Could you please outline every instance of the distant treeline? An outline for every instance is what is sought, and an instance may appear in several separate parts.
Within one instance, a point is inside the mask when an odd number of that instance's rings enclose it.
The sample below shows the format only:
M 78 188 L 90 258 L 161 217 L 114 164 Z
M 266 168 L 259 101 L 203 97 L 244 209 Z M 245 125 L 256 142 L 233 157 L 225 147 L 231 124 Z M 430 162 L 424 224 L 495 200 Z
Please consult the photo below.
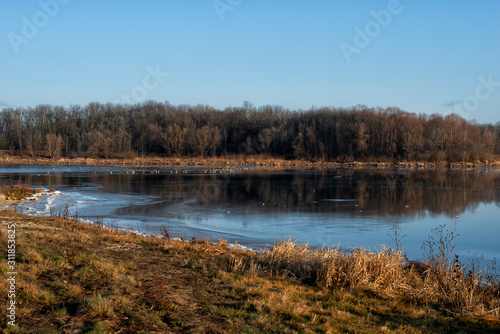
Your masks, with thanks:
M 290 159 L 341 161 L 385 160 L 461 161 L 490 160 L 500 153 L 500 124 L 477 124 L 469 122 L 454 114 L 448 116 L 407 113 L 397 108 L 370 108 L 363 106 L 348 108 L 322 108 L 303 111 L 291 111 L 280 106 L 264 106 L 257 108 L 246 102 L 240 107 L 233 107 L 222 110 L 203 105 L 192 106 L 182 105 L 177 106 L 149 101 L 143 104 L 126 105 L 91 103 L 85 106 L 72 106 L 68 108 L 48 105 L 40 105 L 33 108 L 4 108 L 0 114 L 0 149 L 36 156 L 61 157 L 132 157 L 138 155 L 181 156 L 207 156 L 241 154 L 247 155 L 260 154 Z

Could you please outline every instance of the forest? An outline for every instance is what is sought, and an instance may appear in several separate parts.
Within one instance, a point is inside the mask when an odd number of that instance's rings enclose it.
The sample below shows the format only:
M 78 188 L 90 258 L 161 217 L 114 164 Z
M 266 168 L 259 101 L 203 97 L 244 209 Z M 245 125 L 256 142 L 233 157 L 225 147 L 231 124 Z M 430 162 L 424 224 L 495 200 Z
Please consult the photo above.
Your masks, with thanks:
M 409 113 L 395 107 L 383 108 L 369 108 L 365 106 L 357 106 L 349 108 L 334 108 L 326 107 L 295 111 L 279 106 L 267 106 L 256 107 L 245 101 L 241 107 L 229 107 L 222 110 L 204 105 L 178 105 L 149 101 L 144 103 L 131 105 L 91 103 L 85 106 L 73 105 L 69 107 L 39 105 L 33 108 L 4 108 L 0 113 L 0 149 L 19 155 L 50 157 L 132 158 L 138 156 L 182 157 L 186 156 L 263 155 L 288 159 L 347 162 L 352 161 L 405 161 L 458 162 L 491 161 L 497 159 L 500 154 L 500 122 L 495 124 L 480 124 L 468 121 L 455 114 L 445 116 Z

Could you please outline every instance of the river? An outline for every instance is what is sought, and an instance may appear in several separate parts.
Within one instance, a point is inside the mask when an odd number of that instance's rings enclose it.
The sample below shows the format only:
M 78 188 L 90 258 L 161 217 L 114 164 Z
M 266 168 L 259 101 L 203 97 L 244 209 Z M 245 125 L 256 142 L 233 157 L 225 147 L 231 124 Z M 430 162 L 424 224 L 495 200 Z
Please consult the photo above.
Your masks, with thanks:
M 251 168 L 229 173 L 223 170 L 209 174 L 205 169 L 185 168 L 170 168 L 154 169 L 117 167 L 17 166 L 1 166 L 0 171 L 1 182 L 5 185 L 25 184 L 30 186 L 55 189 L 36 200 L 18 203 L 18 209 L 33 215 L 49 215 L 67 207 L 71 214 L 77 213 L 82 219 L 98 221 L 108 225 L 159 235 L 162 229 L 167 229 L 171 235 L 185 239 L 207 238 L 215 242 L 221 237 L 253 249 L 258 249 L 272 245 L 274 239 L 289 238 L 317 247 L 325 246 L 346 249 L 360 246 L 379 251 L 383 244 L 395 248 L 394 227 L 399 229 L 403 249 L 410 259 L 421 259 L 424 253 L 422 246 L 436 226 L 447 225 L 443 230 L 453 231 L 456 222 L 457 234 L 454 252 L 464 260 L 476 255 L 485 264 L 500 256 L 500 172 L 495 170 L 469 171 L 428 170 L 416 171 L 360 170 L 338 169 L 280 170 Z

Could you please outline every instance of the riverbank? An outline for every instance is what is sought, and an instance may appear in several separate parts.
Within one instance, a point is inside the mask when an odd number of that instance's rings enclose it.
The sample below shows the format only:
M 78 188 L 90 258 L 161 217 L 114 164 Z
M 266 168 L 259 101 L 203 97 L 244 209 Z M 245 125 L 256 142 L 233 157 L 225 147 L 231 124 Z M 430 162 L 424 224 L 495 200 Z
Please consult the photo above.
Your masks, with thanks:
M 39 157 L 32 158 L 21 156 L 11 156 L 4 153 L 0 158 L 0 165 L 49 165 L 72 166 L 112 166 L 158 168 L 163 167 L 197 167 L 204 168 L 224 167 L 229 171 L 235 167 L 258 167 L 291 168 L 366 168 L 389 169 L 433 169 L 438 168 L 469 169 L 500 168 L 500 161 L 454 162 L 424 162 L 420 161 L 406 162 L 355 162 L 357 161 L 343 162 L 313 161 L 297 160 L 288 160 L 259 155 L 242 156 L 202 157 L 142 157 L 119 159 L 81 158 L 64 158 L 54 159 Z
M 3 210 L 12 209 L 14 204 L 20 201 L 30 197 L 43 191 L 42 189 L 35 189 L 19 184 L 15 186 L 8 186 L 0 185 L 0 211 Z
M 287 241 L 276 244 L 274 248 L 258 254 L 230 249 L 223 238 L 216 245 L 203 240 L 186 242 L 171 239 L 166 229 L 161 238 L 152 238 L 57 217 L 32 217 L 12 211 L 1 211 L 0 216 L 0 254 L 3 259 L 7 258 L 8 230 L 15 228 L 15 327 L 8 325 L 7 303 L 11 300 L 6 293 L 13 285 L 5 279 L 1 280 L 0 325 L 10 333 L 92 332 L 155 333 L 278 332 L 282 333 L 303 332 L 410 333 L 498 332 L 500 328 L 498 285 L 488 288 L 481 287 L 464 274 L 423 264 L 406 262 L 399 252 L 384 250 L 374 254 L 363 250 L 347 254 L 332 250 L 313 251 L 306 246 Z M 4 259 L 0 264 L 1 274 L 8 279 L 11 268 Z

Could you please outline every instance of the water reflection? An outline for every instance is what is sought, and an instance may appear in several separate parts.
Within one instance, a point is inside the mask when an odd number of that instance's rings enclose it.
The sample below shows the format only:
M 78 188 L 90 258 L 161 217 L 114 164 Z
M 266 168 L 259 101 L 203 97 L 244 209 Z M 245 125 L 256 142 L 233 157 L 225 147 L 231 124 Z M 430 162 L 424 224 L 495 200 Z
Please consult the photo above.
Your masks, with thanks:
M 390 245 L 391 240 L 387 234 L 393 224 L 399 223 L 407 236 L 403 242 L 405 249 L 412 258 L 421 256 L 420 247 L 432 228 L 440 224 L 453 224 L 455 216 L 459 216 L 459 232 L 462 236 L 457 242 L 457 252 L 463 255 L 470 251 L 485 255 L 490 259 L 500 255 L 500 247 L 496 239 L 500 231 L 498 219 L 500 203 L 500 173 L 496 171 L 468 172 L 438 170 L 402 172 L 398 171 L 354 170 L 324 170 L 278 171 L 258 169 L 230 174 L 207 174 L 202 170 L 175 169 L 149 170 L 119 168 L 74 169 L 70 167 L 32 171 L 28 169 L 0 169 L 1 182 L 8 185 L 20 183 L 38 186 L 50 186 L 63 192 L 67 197 L 25 204 L 23 209 L 47 213 L 47 207 L 56 209 L 68 204 L 83 217 L 97 217 L 114 224 L 159 232 L 160 227 L 167 225 L 175 235 L 187 237 L 208 237 L 216 241 L 220 236 L 254 247 L 271 244 L 275 236 L 291 237 L 314 245 L 371 246 Z
M 282 212 L 356 214 L 354 215 L 383 217 L 392 216 L 414 216 L 425 213 L 454 217 L 469 210 L 473 210 L 481 203 L 493 203 L 500 207 L 500 173 L 493 171 L 476 172 L 434 171 L 396 172 L 380 171 L 336 170 L 267 172 L 257 171 L 242 173 L 216 175 L 190 174 L 171 174 L 171 170 L 166 170 L 159 174 L 148 174 L 149 171 L 133 175 L 123 172 L 101 173 L 92 174 L 74 175 L 70 172 L 60 172 L 45 174 L 3 174 L 2 183 L 7 185 L 18 183 L 56 187 L 71 188 L 92 186 L 108 193 L 133 194 L 149 194 L 159 199 L 149 206 L 130 206 L 119 210 L 123 214 L 154 214 L 154 208 L 162 208 L 181 203 L 188 205 L 218 208 L 224 206 L 255 213 Z

